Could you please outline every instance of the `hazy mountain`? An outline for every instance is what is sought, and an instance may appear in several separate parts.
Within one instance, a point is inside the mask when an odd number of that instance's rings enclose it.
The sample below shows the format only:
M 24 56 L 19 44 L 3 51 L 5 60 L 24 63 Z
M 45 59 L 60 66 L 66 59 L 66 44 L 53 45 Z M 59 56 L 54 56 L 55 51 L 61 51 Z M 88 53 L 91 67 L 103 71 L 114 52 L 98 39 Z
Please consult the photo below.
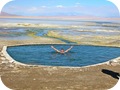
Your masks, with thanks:
M 6 12 L 2 12 L 1 11 L 0 16 L 17 16 L 19 15 L 11 14 L 10 14 Z

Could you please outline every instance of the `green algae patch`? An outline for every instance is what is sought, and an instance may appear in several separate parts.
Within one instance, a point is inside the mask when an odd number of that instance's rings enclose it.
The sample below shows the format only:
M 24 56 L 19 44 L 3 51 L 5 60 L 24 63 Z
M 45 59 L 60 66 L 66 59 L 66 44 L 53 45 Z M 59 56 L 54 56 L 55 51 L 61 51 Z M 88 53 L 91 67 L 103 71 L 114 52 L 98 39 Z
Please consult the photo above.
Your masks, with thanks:
M 111 36 L 107 36 L 97 35 L 99 36 L 95 35 L 96 36 L 88 35 L 78 35 L 80 36 L 76 35 L 62 34 L 57 31 L 50 31 L 45 35 L 47 36 L 61 39 L 71 41 L 69 42 L 73 42 L 77 44 L 87 45 L 91 45 L 104 46 L 111 46 L 120 47 L 120 39 L 119 41 L 120 36 L 114 36 L 116 35 Z
M 76 43 L 80 42 L 79 39 L 80 41 L 80 37 L 78 36 L 65 35 L 58 33 L 60 32 L 54 31 L 49 31 L 46 35 L 46 36 L 60 39 L 67 40 L 67 41 Z

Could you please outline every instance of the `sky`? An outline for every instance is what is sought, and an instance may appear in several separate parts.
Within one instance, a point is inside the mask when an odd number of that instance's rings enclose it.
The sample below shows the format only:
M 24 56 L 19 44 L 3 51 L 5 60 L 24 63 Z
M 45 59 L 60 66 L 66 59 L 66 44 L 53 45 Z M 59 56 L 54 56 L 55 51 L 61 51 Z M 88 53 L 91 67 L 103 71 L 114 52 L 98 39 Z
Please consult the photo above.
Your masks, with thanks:
M 119 12 L 116 6 L 112 3 L 106 0 L 15 0 L 13 1 L 8 3 L 3 7 L 2 11 L 5 12 L 12 14 L 20 15 L 25 16 L 89 16 L 106 17 L 119 17 Z

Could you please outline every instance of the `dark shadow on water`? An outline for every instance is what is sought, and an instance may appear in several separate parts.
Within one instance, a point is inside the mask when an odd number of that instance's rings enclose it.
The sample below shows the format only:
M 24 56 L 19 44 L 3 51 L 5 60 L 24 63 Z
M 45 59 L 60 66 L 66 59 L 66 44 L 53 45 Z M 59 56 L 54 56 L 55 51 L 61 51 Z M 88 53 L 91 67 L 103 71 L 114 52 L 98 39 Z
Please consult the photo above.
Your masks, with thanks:
M 112 77 L 116 79 L 120 79 L 118 78 L 120 75 L 120 73 L 109 70 L 105 69 L 102 69 L 102 72 L 106 74 L 111 76 Z

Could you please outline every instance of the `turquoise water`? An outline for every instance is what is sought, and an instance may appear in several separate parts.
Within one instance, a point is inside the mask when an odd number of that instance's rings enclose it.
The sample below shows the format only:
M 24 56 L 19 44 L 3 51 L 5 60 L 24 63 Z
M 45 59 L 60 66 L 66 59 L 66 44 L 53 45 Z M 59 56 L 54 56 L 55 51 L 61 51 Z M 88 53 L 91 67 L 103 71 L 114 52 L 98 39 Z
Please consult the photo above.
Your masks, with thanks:
M 66 66 L 79 67 L 84 66 L 91 65 L 108 61 L 109 60 L 120 56 L 120 48 L 110 47 L 91 46 L 79 45 L 75 45 L 71 50 L 71 51 L 65 54 L 61 54 L 57 53 L 50 47 L 52 45 L 29 45 L 25 46 L 18 46 L 8 47 L 7 51 L 10 55 L 13 58 L 17 61 L 26 64 L 34 65 L 38 65 L 55 66 Z M 61 49 L 62 48 L 66 49 L 70 47 L 70 45 L 54 45 L 57 49 Z

